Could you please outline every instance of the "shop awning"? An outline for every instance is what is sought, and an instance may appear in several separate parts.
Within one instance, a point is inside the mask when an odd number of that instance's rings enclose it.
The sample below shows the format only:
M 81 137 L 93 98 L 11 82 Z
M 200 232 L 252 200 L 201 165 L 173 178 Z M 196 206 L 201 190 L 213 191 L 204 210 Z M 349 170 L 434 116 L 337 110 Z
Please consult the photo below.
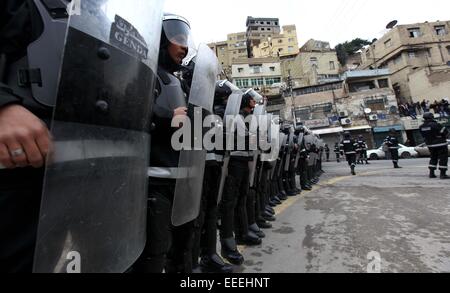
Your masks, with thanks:
M 378 127 L 376 127 L 374 129 L 374 133 L 379 133 L 390 132 L 391 129 L 395 129 L 397 131 L 403 131 L 403 126 L 401 125 L 396 125 L 392 126 Z
M 344 131 L 345 130 L 341 127 L 336 127 L 332 128 L 328 128 L 324 129 L 312 130 L 313 133 L 317 135 L 322 135 L 329 134 L 340 133 Z
M 347 128 L 342 129 L 345 131 L 354 131 L 361 130 L 372 129 L 372 127 L 368 125 L 363 125 L 365 126 L 358 126 Z

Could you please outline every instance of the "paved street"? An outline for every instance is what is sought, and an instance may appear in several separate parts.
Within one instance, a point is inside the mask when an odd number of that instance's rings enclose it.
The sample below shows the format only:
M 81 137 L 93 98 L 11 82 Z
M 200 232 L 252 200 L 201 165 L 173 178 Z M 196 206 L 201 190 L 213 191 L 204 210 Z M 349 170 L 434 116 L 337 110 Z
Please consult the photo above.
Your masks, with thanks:
M 245 264 L 240 271 L 247 273 L 323 273 L 367 272 L 368 254 L 374 251 L 381 256 L 381 272 L 450 272 L 450 182 L 437 179 L 428 179 L 428 159 L 416 159 L 412 160 L 402 160 L 400 164 L 404 169 L 394 170 L 390 161 L 377 161 L 368 166 L 357 166 L 358 177 L 349 176 L 349 169 L 346 163 L 326 163 L 324 167 L 325 172 L 318 186 L 312 191 L 290 199 L 278 208 L 277 221 L 272 230 L 267 230 L 267 236 L 261 247 L 244 248 Z

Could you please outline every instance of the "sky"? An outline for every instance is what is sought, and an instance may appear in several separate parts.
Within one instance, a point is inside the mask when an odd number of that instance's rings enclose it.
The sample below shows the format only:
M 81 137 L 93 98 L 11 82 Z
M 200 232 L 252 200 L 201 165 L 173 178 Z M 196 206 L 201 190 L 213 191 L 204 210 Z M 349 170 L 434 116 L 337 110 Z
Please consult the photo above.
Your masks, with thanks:
M 281 26 L 295 23 L 300 47 L 311 38 L 330 42 L 333 47 L 337 44 L 358 37 L 370 40 L 381 37 L 384 33 L 386 25 L 393 20 L 398 20 L 399 24 L 408 24 L 429 21 L 450 20 L 450 0 L 444 0 L 348 0 L 314 0 L 310 1 L 290 0 L 229 0 L 225 1 L 211 0 L 165 0 L 165 11 L 182 15 L 190 21 L 194 38 L 196 44 L 221 41 L 225 41 L 228 33 L 242 32 L 246 31 L 246 22 L 247 16 L 260 17 L 270 17 L 279 18 Z

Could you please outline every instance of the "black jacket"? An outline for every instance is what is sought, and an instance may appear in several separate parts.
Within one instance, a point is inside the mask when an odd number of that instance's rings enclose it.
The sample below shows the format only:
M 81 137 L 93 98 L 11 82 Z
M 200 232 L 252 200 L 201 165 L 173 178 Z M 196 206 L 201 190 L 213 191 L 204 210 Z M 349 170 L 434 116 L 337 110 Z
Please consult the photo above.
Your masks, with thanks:
M 388 136 L 384 141 L 384 143 L 388 146 L 390 150 L 396 150 L 400 149 L 399 143 L 398 139 L 394 136 Z
M 31 97 L 28 99 L 22 99 L 13 95 L 11 91 L 7 85 L 3 83 L 8 73 L 9 64 L 10 64 L 26 56 L 28 45 L 39 38 L 43 31 L 43 24 L 39 13 L 32 0 L 2 0 L 0 3 L 0 61 L 2 55 L 6 63 L 3 65 L 0 64 L 0 70 L 4 67 L 5 72 L 0 72 L 0 100 L 0 107 L 15 103 L 20 104 L 42 119 L 47 119 L 51 117 L 52 113 L 52 109 L 38 104 Z
M 350 138 L 351 139 L 344 139 L 341 143 L 341 150 L 347 155 L 356 154 L 357 144 L 354 140 Z
M 426 143 L 429 148 L 433 148 L 445 146 L 448 146 L 447 139 L 449 132 L 446 127 L 433 120 L 429 121 L 425 121 L 425 123 L 421 126 L 420 127 L 420 131 Z

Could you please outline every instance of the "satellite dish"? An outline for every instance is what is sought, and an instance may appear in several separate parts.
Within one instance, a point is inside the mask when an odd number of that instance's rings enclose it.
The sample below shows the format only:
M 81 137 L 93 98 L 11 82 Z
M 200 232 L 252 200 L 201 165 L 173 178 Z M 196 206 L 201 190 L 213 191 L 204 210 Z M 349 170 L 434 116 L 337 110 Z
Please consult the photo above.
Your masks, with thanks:
M 396 20 L 395 20 L 391 21 L 391 22 L 387 24 L 386 29 L 391 29 L 395 27 L 398 23 L 398 21 Z
M 372 111 L 370 108 L 365 108 L 367 109 L 364 109 L 365 114 L 369 115 L 370 113 L 371 115 Z

